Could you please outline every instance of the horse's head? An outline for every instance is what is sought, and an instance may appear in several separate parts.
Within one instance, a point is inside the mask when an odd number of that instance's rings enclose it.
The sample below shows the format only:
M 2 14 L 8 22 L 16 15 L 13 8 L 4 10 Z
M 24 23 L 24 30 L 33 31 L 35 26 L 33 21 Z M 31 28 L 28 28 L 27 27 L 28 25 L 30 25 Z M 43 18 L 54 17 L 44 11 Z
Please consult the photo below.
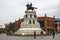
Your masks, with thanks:
M 29 8 L 32 7 L 32 3 L 29 4 L 29 3 L 25 6 Z
M 30 5 L 28 4 L 25 6 L 28 7 Z

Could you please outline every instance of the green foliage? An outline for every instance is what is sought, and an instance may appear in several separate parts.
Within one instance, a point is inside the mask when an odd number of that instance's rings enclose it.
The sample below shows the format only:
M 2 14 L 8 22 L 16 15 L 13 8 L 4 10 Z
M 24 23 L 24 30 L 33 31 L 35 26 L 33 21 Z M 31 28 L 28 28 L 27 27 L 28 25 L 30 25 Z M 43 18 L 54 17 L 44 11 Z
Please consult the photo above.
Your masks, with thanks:
M 10 32 L 14 32 L 14 23 L 10 23 L 9 28 Z

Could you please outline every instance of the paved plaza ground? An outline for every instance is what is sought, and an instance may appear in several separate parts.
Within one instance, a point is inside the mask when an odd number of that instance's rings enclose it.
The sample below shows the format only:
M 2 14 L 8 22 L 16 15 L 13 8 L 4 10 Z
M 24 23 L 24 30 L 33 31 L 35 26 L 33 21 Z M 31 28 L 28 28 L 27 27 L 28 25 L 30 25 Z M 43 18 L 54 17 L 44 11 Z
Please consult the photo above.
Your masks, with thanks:
M 43 36 L 43 38 L 41 39 L 41 36 L 36 36 L 36 39 L 34 39 L 34 36 L 7 36 L 4 34 L 0 34 L 0 40 L 55 40 L 60 40 L 60 32 L 58 35 L 57 33 L 54 39 L 51 37 L 53 36 Z

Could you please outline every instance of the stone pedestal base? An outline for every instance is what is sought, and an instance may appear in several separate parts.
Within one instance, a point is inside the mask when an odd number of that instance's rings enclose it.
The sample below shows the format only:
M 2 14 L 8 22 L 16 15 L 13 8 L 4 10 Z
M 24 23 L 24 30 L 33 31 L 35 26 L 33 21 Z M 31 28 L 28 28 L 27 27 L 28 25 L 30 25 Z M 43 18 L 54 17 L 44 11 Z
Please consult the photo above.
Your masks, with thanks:
M 40 35 L 41 29 L 39 28 L 21 28 L 16 32 L 15 33 L 15 34 L 22 35 L 34 35 L 34 30 L 36 33 L 36 35 Z

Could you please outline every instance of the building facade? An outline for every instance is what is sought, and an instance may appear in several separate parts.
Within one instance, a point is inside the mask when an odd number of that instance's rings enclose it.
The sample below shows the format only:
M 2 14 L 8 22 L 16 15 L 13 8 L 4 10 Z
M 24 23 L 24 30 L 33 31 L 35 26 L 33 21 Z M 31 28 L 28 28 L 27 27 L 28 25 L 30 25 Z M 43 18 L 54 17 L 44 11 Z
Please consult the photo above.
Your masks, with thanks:
M 55 17 L 54 16 L 52 17 L 47 17 L 46 13 L 44 17 L 37 17 L 37 19 L 41 25 L 41 28 L 48 33 L 52 33 L 53 29 L 55 29 Z
M 47 17 L 46 15 L 42 17 L 36 17 L 38 22 L 39 22 L 40 26 L 41 29 L 42 27 L 42 30 L 47 31 L 45 32 L 49 33 L 47 32 L 52 33 L 53 29 L 54 30 L 58 32 L 60 32 L 60 22 L 54 22 L 56 21 L 54 17 Z M 21 27 L 21 23 L 26 19 L 23 18 L 21 19 L 20 19 L 14 22 L 14 29 L 13 27 L 14 31 L 14 32 L 20 29 Z M 5 24 L 5 30 L 9 30 L 9 26 L 10 27 L 8 23 L 6 26 Z

